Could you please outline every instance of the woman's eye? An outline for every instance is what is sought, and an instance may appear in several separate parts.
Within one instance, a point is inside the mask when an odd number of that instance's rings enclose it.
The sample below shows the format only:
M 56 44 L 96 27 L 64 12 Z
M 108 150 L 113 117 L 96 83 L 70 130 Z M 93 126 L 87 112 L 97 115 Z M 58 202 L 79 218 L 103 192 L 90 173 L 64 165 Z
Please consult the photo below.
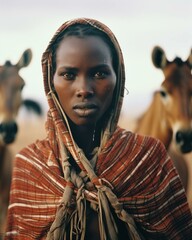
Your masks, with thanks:
M 103 79 L 107 77 L 108 73 L 103 71 L 99 71 L 95 73 L 94 77 L 98 79 Z
M 67 73 L 63 73 L 62 75 L 65 80 L 71 80 L 75 79 L 75 74 L 73 73 L 65 72 Z

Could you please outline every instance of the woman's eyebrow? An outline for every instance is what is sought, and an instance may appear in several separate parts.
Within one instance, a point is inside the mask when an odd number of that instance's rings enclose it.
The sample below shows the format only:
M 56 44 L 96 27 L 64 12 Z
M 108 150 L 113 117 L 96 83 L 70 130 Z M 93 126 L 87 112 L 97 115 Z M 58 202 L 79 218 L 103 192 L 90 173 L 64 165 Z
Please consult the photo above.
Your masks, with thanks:
M 78 68 L 74 67 L 66 66 L 62 66 L 57 69 L 59 70 L 72 71 L 78 71 Z
M 99 64 L 90 68 L 93 70 L 103 68 L 109 68 L 109 65 L 107 64 Z
M 67 66 L 62 66 L 58 67 L 58 70 L 72 71 L 77 72 L 79 69 L 77 67 Z M 91 70 L 95 70 L 103 68 L 107 68 L 108 70 L 109 66 L 108 64 L 98 64 L 98 65 L 90 67 Z

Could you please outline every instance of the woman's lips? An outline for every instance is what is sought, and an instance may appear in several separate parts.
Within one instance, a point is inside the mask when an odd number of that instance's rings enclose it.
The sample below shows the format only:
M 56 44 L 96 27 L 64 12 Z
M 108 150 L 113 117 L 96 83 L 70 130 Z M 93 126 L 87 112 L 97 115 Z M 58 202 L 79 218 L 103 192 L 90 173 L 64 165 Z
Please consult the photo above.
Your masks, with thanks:
M 80 104 L 76 104 L 73 108 L 76 113 L 81 117 L 88 117 L 95 114 L 98 110 L 98 106 L 96 104 L 88 103 L 90 104 L 86 103 L 78 103 Z

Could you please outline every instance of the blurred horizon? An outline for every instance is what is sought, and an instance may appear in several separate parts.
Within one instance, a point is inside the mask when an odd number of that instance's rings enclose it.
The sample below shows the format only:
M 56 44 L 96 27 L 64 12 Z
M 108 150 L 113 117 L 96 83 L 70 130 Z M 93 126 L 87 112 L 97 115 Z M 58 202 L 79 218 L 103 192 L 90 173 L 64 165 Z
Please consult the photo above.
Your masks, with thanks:
M 176 56 L 180 57 L 184 60 L 188 58 L 190 52 L 192 47 L 192 33 L 191 29 L 192 17 L 192 1 L 188 0 L 172 0 L 166 1 L 148 0 L 144 1 L 140 0 L 104 0 L 90 1 L 86 0 L 76 1 L 57 0 L 53 1 L 37 0 L 31 0 L 27 1 L 21 0 L 14 1 L 8 0 L 0 0 L 0 27 L 1 31 L 0 46 L 0 65 L 7 60 L 16 63 L 25 49 L 31 48 L 33 53 L 33 58 L 31 64 L 20 72 L 26 83 L 23 94 L 25 98 L 33 98 L 41 101 L 45 107 L 47 103 L 45 96 L 41 68 L 41 57 L 51 38 L 59 26 L 64 22 L 73 18 L 82 17 L 88 17 L 97 19 L 109 26 L 116 36 L 120 44 L 124 56 L 126 73 L 126 88 L 130 94 L 125 96 L 122 112 L 129 115 L 138 115 L 143 111 L 150 101 L 154 90 L 158 88 L 163 79 L 163 73 L 154 67 L 151 61 L 151 51 L 155 45 L 159 45 L 164 49 L 168 59 L 172 59 Z

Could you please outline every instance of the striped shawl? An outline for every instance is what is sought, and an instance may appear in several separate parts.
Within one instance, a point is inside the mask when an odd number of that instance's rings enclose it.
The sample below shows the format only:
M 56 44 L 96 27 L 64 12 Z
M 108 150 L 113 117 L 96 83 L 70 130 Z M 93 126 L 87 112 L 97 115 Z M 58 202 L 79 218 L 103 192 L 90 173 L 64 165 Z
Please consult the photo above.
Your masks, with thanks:
M 111 184 L 113 193 L 115 193 L 123 207 L 134 219 L 139 230 L 145 239 L 159 239 L 164 240 L 190 239 L 192 235 L 192 218 L 187 203 L 185 194 L 179 178 L 173 165 L 165 150 L 164 146 L 158 141 L 152 138 L 139 136 L 118 128 L 115 132 L 101 152 L 98 158 L 95 171 L 99 179 L 104 179 Z M 5 239 L 45 239 L 51 225 L 54 220 L 57 209 L 62 200 L 62 197 L 66 184 L 63 174 L 60 160 L 55 155 L 48 140 L 38 141 L 22 151 L 17 155 L 14 171 L 8 221 L 7 236 Z M 96 191 L 85 190 L 85 198 L 93 202 L 98 202 Z M 77 192 L 78 188 L 73 191 Z

